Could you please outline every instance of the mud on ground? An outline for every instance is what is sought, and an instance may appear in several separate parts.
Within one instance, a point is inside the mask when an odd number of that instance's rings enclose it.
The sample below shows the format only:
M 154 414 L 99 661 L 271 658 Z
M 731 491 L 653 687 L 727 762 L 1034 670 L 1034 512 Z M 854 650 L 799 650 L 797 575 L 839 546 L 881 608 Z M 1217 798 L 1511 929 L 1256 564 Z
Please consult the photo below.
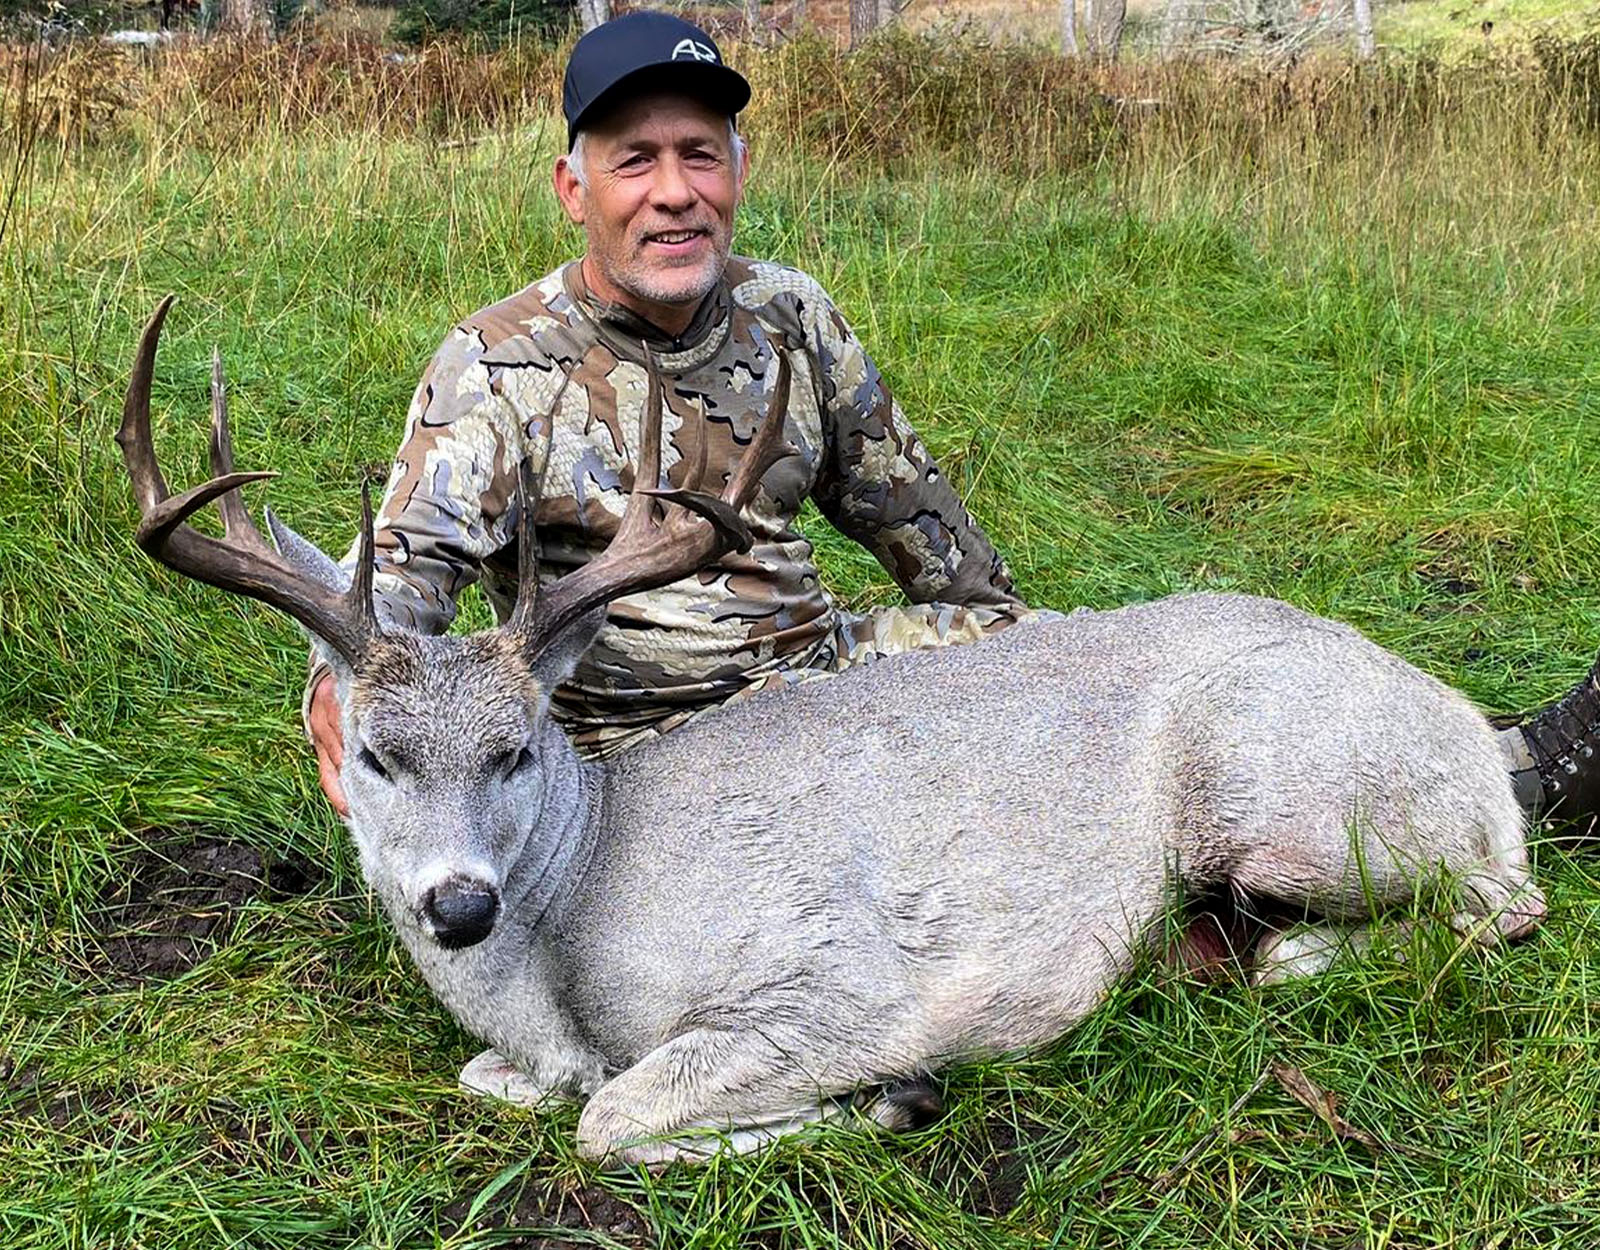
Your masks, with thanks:
M 510 1200 L 492 1202 L 469 1222 L 467 1218 L 473 1200 L 459 1199 L 440 1210 L 440 1234 L 449 1239 L 473 1231 L 530 1229 L 523 1237 L 510 1232 L 506 1240 L 494 1244 L 521 1250 L 577 1250 L 596 1245 L 592 1233 L 601 1233 L 620 1246 L 640 1248 L 657 1244 L 648 1222 L 634 1207 L 593 1185 L 550 1191 L 531 1184 Z M 575 1239 L 563 1235 L 567 1232 L 583 1234 Z
M 126 875 L 104 898 L 95 915 L 97 944 L 113 974 L 135 981 L 162 980 L 184 973 L 210 957 L 230 939 L 241 907 L 256 899 L 284 899 L 309 892 L 322 874 L 301 857 L 279 857 L 248 844 L 190 831 L 158 836 L 128 857 Z

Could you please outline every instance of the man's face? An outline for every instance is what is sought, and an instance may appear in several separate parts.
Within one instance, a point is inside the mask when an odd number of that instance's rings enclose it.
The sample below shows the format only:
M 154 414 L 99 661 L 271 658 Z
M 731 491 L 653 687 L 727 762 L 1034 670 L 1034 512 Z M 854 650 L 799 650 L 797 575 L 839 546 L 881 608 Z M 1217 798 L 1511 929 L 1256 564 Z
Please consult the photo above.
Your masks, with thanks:
M 564 156 L 556 162 L 555 187 L 569 218 L 584 228 L 587 240 L 586 277 L 595 295 L 623 303 L 672 333 L 686 327 L 697 305 L 719 280 L 731 247 L 734 215 L 742 193 L 747 161 L 735 159 L 727 118 L 692 98 L 656 93 L 624 103 L 584 133 L 584 159 L 587 187 L 579 184 Z

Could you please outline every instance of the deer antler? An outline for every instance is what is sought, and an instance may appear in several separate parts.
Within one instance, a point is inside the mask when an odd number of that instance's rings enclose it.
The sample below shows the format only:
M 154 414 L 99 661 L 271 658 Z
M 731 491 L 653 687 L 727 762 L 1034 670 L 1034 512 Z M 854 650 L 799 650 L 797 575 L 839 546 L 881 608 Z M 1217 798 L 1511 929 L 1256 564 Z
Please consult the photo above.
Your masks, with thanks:
M 538 474 L 525 460 L 519 487 L 521 511 L 519 529 L 521 580 L 517 605 L 507 626 L 530 652 L 537 652 L 589 611 L 618 597 L 665 585 L 689 575 L 731 551 L 747 552 L 755 540 L 739 512 L 753 499 L 764 473 L 791 452 L 782 436 L 790 389 L 790 365 L 780 351 L 772 397 L 762 423 L 720 497 L 702 491 L 706 469 L 706 441 L 700 438 L 696 460 L 680 488 L 660 488 L 663 405 L 661 380 L 654 357 L 646 348 L 647 396 L 633 488 L 613 540 L 600 555 L 540 592 L 532 552 L 532 512 L 538 497 Z
M 160 302 L 141 335 L 117 437 L 142 515 L 134 540 L 152 558 L 174 570 L 227 591 L 249 596 L 285 612 L 338 651 L 354 667 L 380 632 L 372 604 L 374 535 L 370 493 L 363 487 L 363 523 L 358 562 L 352 585 L 343 595 L 295 569 L 276 552 L 250 518 L 237 489 L 244 484 L 277 476 L 270 472 L 234 472 L 221 357 L 214 351 L 212 373 L 213 415 L 210 448 L 211 480 L 174 496 L 170 495 L 155 455 L 151 431 L 150 395 L 155 356 L 162 326 L 175 297 L 169 294 Z M 187 523 L 188 518 L 211 501 L 217 501 L 225 536 L 220 540 L 202 534 Z

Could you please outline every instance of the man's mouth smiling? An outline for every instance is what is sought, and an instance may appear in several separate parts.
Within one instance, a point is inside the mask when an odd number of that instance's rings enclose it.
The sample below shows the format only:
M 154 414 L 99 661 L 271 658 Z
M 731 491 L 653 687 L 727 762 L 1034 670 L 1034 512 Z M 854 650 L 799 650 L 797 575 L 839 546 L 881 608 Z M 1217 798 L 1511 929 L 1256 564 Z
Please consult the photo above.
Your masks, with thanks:
M 688 250 L 700 241 L 708 236 L 708 231 L 702 228 L 693 228 L 645 233 L 643 240 L 646 245 L 673 251 Z

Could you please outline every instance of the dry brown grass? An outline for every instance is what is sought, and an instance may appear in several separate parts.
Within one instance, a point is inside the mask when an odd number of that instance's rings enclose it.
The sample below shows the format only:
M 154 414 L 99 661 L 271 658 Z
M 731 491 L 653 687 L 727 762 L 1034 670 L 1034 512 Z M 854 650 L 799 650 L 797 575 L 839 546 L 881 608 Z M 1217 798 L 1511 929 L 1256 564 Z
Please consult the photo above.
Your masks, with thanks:
M 1593 126 L 1600 94 L 1600 38 L 1483 55 L 1456 67 L 1419 59 L 1366 67 L 1320 58 L 1282 69 L 1206 60 L 1131 63 L 1103 68 L 1063 59 L 1039 45 L 971 38 L 953 40 L 901 30 L 847 55 L 822 36 L 804 35 L 773 48 L 731 45 L 730 56 L 755 83 L 755 102 L 746 121 L 752 132 L 824 158 L 887 165 L 915 154 L 969 151 L 1013 169 L 1056 169 L 1098 160 L 1110 145 L 1204 143 L 1249 151 L 1272 136 L 1288 139 L 1309 133 L 1354 144 L 1413 140 L 1426 129 L 1447 139 L 1487 109 L 1500 127 L 1506 111 L 1525 119 L 1534 139 L 1554 126 Z M 65 144 L 101 143 L 133 129 L 191 127 L 225 143 L 242 133 L 337 125 L 346 130 L 462 136 L 554 115 L 565 49 L 522 43 L 492 53 L 439 43 L 414 54 L 398 54 L 356 27 L 305 33 L 273 44 L 182 43 L 152 56 L 93 45 L 0 47 L 0 110 L 9 136 L 29 135 Z

